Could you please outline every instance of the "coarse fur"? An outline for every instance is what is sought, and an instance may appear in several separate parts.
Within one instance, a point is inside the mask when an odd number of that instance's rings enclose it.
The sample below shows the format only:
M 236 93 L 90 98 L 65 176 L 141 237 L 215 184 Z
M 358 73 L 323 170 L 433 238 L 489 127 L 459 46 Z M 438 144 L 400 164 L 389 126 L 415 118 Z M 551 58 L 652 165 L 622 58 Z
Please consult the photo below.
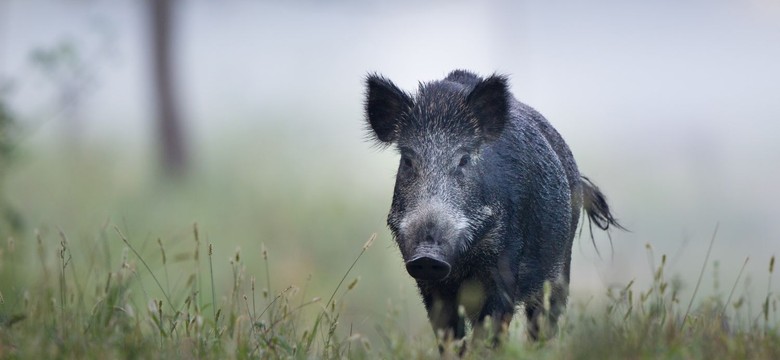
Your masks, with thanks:
M 455 70 L 442 80 L 421 84 L 414 97 L 401 90 L 389 80 L 375 74 L 367 76 L 366 117 L 371 136 L 381 145 L 395 145 L 401 155 L 388 224 L 407 265 L 416 258 L 449 266 L 445 278 L 417 277 L 417 283 L 434 330 L 450 338 L 461 339 L 465 334 L 465 320 L 480 325 L 489 315 L 493 320 L 495 334 L 505 331 L 518 305 L 523 304 L 529 324 L 528 333 L 533 340 L 543 336 L 542 316 L 553 326 L 565 307 L 569 285 L 572 243 L 583 205 L 589 220 L 605 231 L 611 225 L 619 227 L 599 189 L 580 174 L 572 154 L 560 135 L 543 116 L 511 95 L 506 76 L 494 75 L 484 78 L 464 70 Z M 551 285 L 549 309 L 543 303 L 545 281 Z

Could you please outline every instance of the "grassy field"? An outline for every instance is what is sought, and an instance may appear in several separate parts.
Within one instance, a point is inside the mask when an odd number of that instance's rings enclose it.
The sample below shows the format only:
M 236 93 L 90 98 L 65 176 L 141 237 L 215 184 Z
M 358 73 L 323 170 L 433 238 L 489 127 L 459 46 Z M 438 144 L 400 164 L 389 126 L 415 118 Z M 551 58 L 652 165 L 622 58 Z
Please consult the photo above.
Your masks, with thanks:
M 352 270 L 375 240 L 373 235 L 360 249 L 340 280 L 329 292 L 313 293 L 306 285 L 279 285 L 274 292 L 267 290 L 276 279 L 266 266 L 272 256 L 264 249 L 261 254 L 266 270 L 261 274 L 247 273 L 244 255 L 237 251 L 230 259 L 228 270 L 232 275 L 225 292 L 216 291 L 213 246 L 202 239 L 197 224 L 192 229 L 191 251 L 172 255 L 162 241 L 156 242 L 158 256 L 143 255 L 118 226 L 110 224 L 100 231 L 104 237 L 118 237 L 122 245 L 121 257 L 101 268 L 101 251 L 97 248 L 91 263 L 76 262 L 70 239 L 63 233 L 50 234 L 58 238 L 59 246 L 46 246 L 42 234 L 37 233 L 38 276 L 16 284 L 23 288 L 21 296 L 5 297 L 0 315 L 0 358 L 434 358 L 438 357 L 434 336 L 412 337 L 399 323 L 404 308 L 391 308 L 369 329 L 343 320 L 353 293 L 362 285 Z M 602 299 L 574 300 L 557 336 L 548 342 L 535 344 L 523 340 L 522 322 L 517 318 L 503 347 L 495 350 L 477 342 L 469 344 L 468 358 L 483 358 L 487 355 L 502 358 L 779 358 L 780 352 L 777 299 L 768 288 L 762 309 L 754 313 L 746 307 L 746 299 L 732 288 L 727 297 L 703 297 L 692 306 L 678 296 L 679 282 L 667 280 L 664 270 L 666 256 L 661 257 L 652 288 L 635 289 L 632 284 L 608 292 Z M 9 259 L 16 256 L 11 242 L 3 245 L 3 271 L 9 271 Z M 170 284 L 173 273 L 186 274 L 186 281 Z M 767 270 L 773 273 L 774 257 Z M 450 344 L 450 351 L 458 345 Z
M 393 173 L 392 154 L 367 154 L 380 160 L 370 164 L 347 148 L 331 148 L 314 162 L 303 158 L 324 144 L 308 141 L 302 150 L 259 156 L 263 149 L 284 148 L 285 134 L 265 138 L 262 147 L 234 146 L 258 151 L 233 152 L 228 149 L 204 149 L 190 180 L 174 183 L 155 180 L 154 170 L 137 156 L 92 149 L 75 153 L 23 149 L 5 178 L 4 198 L 22 215 L 26 225 L 18 233 L 0 227 L 0 358 L 439 358 L 436 339 L 428 325 L 421 303 L 384 226 Z M 525 338 L 523 320 L 515 318 L 502 347 L 494 350 L 479 343 L 469 343 L 468 358 L 780 358 L 780 298 L 772 287 L 775 257 L 760 266 L 768 277 L 767 283 L 748 285 L 745 267 L 720 277 L 734 280 L 719 285 L 717 261 L 707 259 L 706 277 L 680 277 L 670 273 L 667 257 L 647 246 L 648 261 L 653 270 L 651 282 L 629 282 L 589 295 L 574 295 L 556 337 L 543 343 L 530 343 Z M 450 352 L 459 344 L 447 344 Z

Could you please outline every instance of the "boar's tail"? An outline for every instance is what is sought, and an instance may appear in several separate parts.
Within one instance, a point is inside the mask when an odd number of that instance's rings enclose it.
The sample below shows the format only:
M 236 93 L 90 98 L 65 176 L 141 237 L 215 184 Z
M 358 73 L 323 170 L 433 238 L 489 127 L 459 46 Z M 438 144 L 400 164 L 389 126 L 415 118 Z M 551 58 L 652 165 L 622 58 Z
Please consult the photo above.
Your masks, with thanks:
M 582 176 L 581 182 L 583 190 L 583 207 L 588 217 L 590 222 L 595 223 L 597 227 L 603 230 L 608 230 L 610 226 L 612 226 L 622 230 L 626 230 L 623 226 L 619 224 L 610 211 L 609 206 L 604 195 L 601 191 L 589 178 Z
M 595 223 L 597 227 L 602 230 L 607 231 L 611 227 L 627 231 L 615 218 L 611 212 L 605 196 L 597 186 L 587 177 L 581 175 L 581 181 L 583 196 L 583 208 L 587 216 L 588 223 L 591 239 L 598 255 L 601 256 L 595 244 L 592 225 Z M 607 233 L 610 240 L 610 245 L 612 245 L 611 236 Z M 582 231 L 582 226 L 580 229 L 580 236 Z

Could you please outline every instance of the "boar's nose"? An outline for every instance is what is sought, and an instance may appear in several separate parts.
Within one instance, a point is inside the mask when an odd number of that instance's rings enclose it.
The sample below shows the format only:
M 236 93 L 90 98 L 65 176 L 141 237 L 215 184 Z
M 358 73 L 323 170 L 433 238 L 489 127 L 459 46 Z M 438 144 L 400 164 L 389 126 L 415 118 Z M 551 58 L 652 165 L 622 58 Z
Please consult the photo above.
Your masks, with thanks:
M 451 268 L 450 264 L 434 255 L 421 255 L 407 262 L 406 263 L 406 268 L 409 274 L 414 278 L 420 280 L 441 280 L 445 278 L 449 275 Z

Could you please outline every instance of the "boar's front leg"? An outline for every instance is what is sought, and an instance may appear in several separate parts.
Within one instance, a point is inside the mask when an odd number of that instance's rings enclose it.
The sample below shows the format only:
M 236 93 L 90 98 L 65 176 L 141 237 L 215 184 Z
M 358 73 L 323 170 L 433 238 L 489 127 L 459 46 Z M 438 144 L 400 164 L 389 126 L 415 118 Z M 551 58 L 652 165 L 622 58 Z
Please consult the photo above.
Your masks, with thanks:
M 429 291 L 422 291 L 423 299 L 431 324 L 436 335 L 439 340 L 449 341 L 462 339 L 465 335 L 465 318 L 458 313 L 458 305 L 456 299 L 456 292 L 443 289 L 433 289 Z
M 514 306 L 508 298 L 501 298 L 499 294 L 494 294 L 494 296 L 488 297 L 475 325 L 474 326 L 474 339 L 487 340 L 494 346 L 499 345 L 507 333 L 509 328 L 510 323 L 514 314 Z M 485 325 L 485 320 L 489 315 L 491 319 L 489 330 Z

